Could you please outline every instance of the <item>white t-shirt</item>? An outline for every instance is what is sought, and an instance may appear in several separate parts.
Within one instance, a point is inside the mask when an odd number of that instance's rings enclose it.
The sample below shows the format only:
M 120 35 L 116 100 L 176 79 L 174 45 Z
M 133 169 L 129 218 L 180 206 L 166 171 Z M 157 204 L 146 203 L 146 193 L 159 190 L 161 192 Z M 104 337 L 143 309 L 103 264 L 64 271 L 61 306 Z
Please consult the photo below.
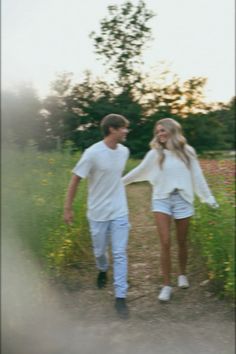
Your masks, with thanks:
M 73 170 L 73 173 L 83 178 L 88 178 L 88 209 L 87 214 L 88 218 L 97 221 L 106 221 L 115 219 L 128 214 L 127 200 L 124 186 L 121 177 L 126 163 L 129 156 L 129 152 L 128 148 L 120 144 L 118 144 L 116 149 L 112 149 L 107 146 L 103 140 L 87 148 Z
M 210 204 L 216 202 L 207 184 L 196 156 L 190 157 L 190 168 L 187 167 L 185 163 L 172 152 L 168 150 L 164 149 L 165 158 L 161 169 L 158 162 L 158 151 L 152 148 L 146 155 L 143 160 L 138 166 L 123 177 L 122 180 L 125 185 L 135 182 L 144 181 L 149 181 L 153 188 L 152 199 L 161 199 L 168 198 L 170 194 L 174 189 L 178 189 L 181 196 L 190 203 L 193 203 L 194 199 L 194 193 L 204 202 L 205 202 Z M 188 146 L 189 150 L 193 152 L 195 151 L 192 147 Z

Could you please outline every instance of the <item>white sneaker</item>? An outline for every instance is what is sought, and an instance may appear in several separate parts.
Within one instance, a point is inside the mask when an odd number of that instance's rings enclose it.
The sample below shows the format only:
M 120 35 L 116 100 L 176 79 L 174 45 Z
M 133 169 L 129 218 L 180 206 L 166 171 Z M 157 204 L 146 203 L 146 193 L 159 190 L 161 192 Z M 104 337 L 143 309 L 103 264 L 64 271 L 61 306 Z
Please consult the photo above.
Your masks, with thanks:
M 189 283 L 187 277 L 184 275 L 179 275 L 178 278 L 178 287 L 181 287 L 179 288 L 185 289 L 189 288 Z
M 171 295 L 172 291 L 172 287 L 170 286 L 164 286 L 161 290 L 161 291 L 158 297 L 159 300 L 165 302 L 170 300 Z

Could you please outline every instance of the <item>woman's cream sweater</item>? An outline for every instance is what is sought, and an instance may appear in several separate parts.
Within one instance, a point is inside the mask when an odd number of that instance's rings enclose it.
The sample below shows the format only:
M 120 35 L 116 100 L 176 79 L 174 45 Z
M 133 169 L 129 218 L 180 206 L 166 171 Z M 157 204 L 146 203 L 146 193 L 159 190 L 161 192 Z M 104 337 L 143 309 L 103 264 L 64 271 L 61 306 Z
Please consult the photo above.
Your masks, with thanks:
M 152 199 L 162 199 L 167 198 L 174 189 L 178 189 L 181 196 L 187 201 L 192 204 L 194 200 L 194 193 L 199 197 L 201 201 L 214 206 L 216 202 L 208 186 L 198 161 L 194 156 L 190 157 L 190 167 L 188 168 L 185 163 L 172 152 L 168 150 L 164 149 L 165 158 L 161 169 L 158 160 L 158 151 L 152 148 L 146 155 L 140 164 L 122 178 L 125 185 L 135 182 L 145 181 L 149 181 L 153 188 Z M 190 148 L 194 151 L 190 146 Z

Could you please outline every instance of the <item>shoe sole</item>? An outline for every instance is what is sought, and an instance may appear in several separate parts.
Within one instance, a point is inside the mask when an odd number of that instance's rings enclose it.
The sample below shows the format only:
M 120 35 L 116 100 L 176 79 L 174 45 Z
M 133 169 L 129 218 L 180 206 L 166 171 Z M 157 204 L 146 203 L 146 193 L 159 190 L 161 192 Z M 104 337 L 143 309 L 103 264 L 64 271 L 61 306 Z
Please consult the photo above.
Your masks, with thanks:
M 159 299 L 158 297 L 159 302 L 166 303 L 170 301 L 170 299 Z
M 181 289 L 188 289 L 190 287 L 188 286 L 177 286 Z

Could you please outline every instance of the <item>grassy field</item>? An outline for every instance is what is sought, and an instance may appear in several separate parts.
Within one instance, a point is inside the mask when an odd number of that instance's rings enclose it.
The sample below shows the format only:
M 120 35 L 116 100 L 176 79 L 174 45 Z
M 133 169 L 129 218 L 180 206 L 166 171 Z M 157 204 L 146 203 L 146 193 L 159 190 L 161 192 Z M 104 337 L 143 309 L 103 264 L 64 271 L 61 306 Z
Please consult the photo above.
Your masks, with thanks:
M 69 227 L 63 223 L 63 206 L 66 191 L 71 174 L 71 169 L 79 158 L 79 153 L 72 156 L 67 152 L 40 153 L 32 149 L 21 151 L 7 149 L 3 151 L 2 164 L 2 229 L 3 237 L 15 237 L 21 240 L 24 248 L 30 247 L 43 265 L 43 269 L 50 274 L 61 279 L 68 276 L 70 270 L 74 267 L 81 268 L 84 262 L 93 262 L 91 245 L 86 218 L 86 182 L 82 182 L 76 198 L 74 210 L 76 216 L 74 224 Z M 234 212 L 235 208 L 234 189 L 234 163 L 229 160 L 201 160 L 202 167 L 215 196 L 221 207 L 217 210 L 213 210 L 196 200 L 196 215 L 192 221 L 191 236 L 192 241 L 200 251 L 205 260 L 209 278 L 213 283 L 218 294 L 227 296 L 232 298 L 234 294 Z M 127 171 L 139 162 L 136 160 L 129 160 Z
M 221 295 L 225 295 L 234 296 L 235 284 L 234 280 L 235 272 L 234 262 L 235 254 L 234 236 L 235 234 L 235 194 L 234 175 L 235 171 L 233 162 L 229 160 L 201 160 L 202 167 L 208 182 L 220 206 L 216 211 L 203 204 L 196 202 L 196 213 L 195 217 L 192 221 L 192 240 L 199 246 L 204 257 L 209 272 L 208 275 L 215 287 L 217 292 Z
M 14 229 L 13 235 L 23 241 L 23 247 L 30 247 L 38 258 L 43 264 L 44 268 L 55 276 L 61 277 L 66 268 L 74 262 L 78 262 L 81 258 L 85 259 L 90 253 L 87 246 L 90 241 L 87 229 L 87 222 L 85 217 L 86 209 L 86 187 L 84 181 L 80 187 L 80 191 L 77 196 L 74 209 L 76 216 L 73 226 L 69 227 L 64 224 L 63 217 L 63 207 L 66 191 L 71 175 L 71 169 L 79 158 L 79 154 L 72 157 L 66 153 L 62 154 L 55 152 L 49 154 L 45 153 L 39 153 L 33 150 L 29 150 L 22 152 L 14 150 L 9 150 L 3 152 L 2 166 L 3 164 L 2 181 L 2 205 L 3 235 L 8 237 L 8 231 L 9 227 Z

